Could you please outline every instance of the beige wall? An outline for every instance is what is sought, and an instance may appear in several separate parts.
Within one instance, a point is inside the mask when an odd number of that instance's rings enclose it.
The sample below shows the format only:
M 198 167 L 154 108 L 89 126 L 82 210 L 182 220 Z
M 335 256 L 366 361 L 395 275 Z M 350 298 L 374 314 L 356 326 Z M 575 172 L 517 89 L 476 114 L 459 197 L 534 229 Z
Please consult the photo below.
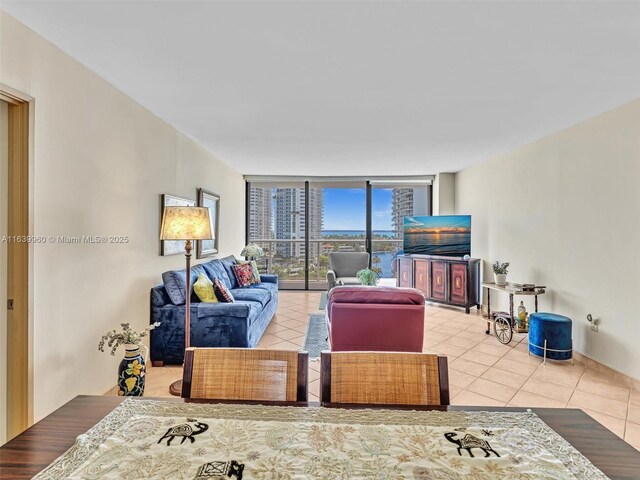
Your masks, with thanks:
M 127 245 L 38 245 L 33 250 L 33 296 L 34 414 L 36 421 L 77 394 L 101 394 L 114 385 L 118 358 L 96 351 L 100 335 L 124 321 L 142 329 L 149 323 L 149 288 L 160 282 L 162 271 L 184 267 L 184 256 L 159 257 L 160 194 L 167 193 L 194 199 L 197 187 L 204 187 L 221 195 L 220 251 L 222 255 L 239 254 L 244 242 L 244 181 L 239 173 L 46 41 L 7 15 L 1 14 L 0 82 L 35 97 L 34 172 L 34 235 L 125 235 L 131 239 Z
M 640 99 L 546 138 L 462 171 L 456 175 L 456 209 L 458 213 L 472 214 L 472 254 L 485 260 L 485 279 L 490 273 L 489 263 L 498 260 L 511 262 L 508 279 L 518 282 L 533 282 L 549 286 L 549 294 L 541 298 L 541 309 L 570 316 L 573 320 L 573 337 L 576 350 L 616 370 L 640 380 Z M 585 317 L 589 313 L 600 320 L 599 333 L 590 331 Z
M 455 173 L 440 173 L 436 175 L 433 185 L 433 215 L 451 215 L 455 213 Z

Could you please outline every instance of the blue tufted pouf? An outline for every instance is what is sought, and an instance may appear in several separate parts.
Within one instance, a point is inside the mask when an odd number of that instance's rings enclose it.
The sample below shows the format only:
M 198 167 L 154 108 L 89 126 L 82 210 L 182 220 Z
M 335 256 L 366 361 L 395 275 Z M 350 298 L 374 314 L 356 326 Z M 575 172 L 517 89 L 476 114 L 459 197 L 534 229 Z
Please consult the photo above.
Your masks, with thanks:
M 551 313 L 537 312 L 539 313 L 532 313 L 529 318 L 529 352 L 542 357 L 544 356 L 544 350 L 545 340 L 547 341 L 546 350 L 546 358 L 557 360 L 568 360 L 572 358 L 572 320 L 564 316 Z

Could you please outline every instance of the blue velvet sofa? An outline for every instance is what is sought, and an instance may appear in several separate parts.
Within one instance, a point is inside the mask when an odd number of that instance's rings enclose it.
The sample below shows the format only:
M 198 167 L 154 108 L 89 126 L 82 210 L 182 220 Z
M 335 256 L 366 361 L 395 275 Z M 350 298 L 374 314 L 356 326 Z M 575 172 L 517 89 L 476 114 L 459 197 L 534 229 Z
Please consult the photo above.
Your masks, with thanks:
M 236 303 L 202 303 L 192 290 L 191 295 L 191 325 L 190 344 L 195 347 L 239 347 L 252 348 L 256 346 L 277 310 L 278 300 L 278 275 L 261 275 L 261 283 L 243 288 L 239 286 L 231 267 L 237 263 L 233 256 L 220 259 L 215 259 L 191 268 L 191 286 L 196 281 L 200 273 L 204 273 L 212 280 L 217 277 L 229 288 Z M 182 364 L 184 355 L 185 288 L 186 282 L 185 270 L 165 272 L 162 276 L 164 283 L 151 289 L 151 306 L 150 323 L 161 322 L 161 326 L 150 332 L 150 355 L 154 366 L 161 366 L 165 364 Z

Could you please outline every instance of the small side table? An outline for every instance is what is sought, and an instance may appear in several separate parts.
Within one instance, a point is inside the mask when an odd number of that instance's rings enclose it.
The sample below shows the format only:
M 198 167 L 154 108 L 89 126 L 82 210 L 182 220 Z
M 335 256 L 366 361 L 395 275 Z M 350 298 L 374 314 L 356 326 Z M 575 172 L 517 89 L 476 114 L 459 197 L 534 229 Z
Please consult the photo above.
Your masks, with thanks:
M 544 294 L 546 287 L 540 286 L 536 286 L 531 290 L 524 290 L 522 284 L 508 283 L 505 285 L 497 285 L 492 282 L 482 282 L 482 288 L 487 288 L 487 327 L 486 334 L 490 334 L 491 328 L 491 290 L 499 291 L 507 293 L 509 296 L 509 311 L 511 326 L 515 325 L 516 318 L 514 314 L 514 295 L 534 296 L 534 304 L 535 312 L 538 312 L 538 295 Z M 509 337 L 510 342 L 511 337 Z

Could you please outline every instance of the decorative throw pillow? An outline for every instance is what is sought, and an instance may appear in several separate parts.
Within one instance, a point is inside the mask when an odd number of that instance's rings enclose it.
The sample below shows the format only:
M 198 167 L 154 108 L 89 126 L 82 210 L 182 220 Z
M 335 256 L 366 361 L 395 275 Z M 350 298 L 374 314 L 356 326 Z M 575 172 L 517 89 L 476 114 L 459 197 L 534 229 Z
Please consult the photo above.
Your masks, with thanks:
M 255 260 L 252 260 L 250 263 L 252 267 L 252 271 L 255 282 L 253 283 L 257 284 L 261 283 L 261 279 L 259 269 L 257 264 Z
M 255 279 L 253 275 L 253 269 L 251 263 L 244 263 L 242 264 L 237 264 L 232 267 L 237 280 L 240 287 L 246 287 L 255 284 Z
M 220 280 L 216 278 L 213 283 L 214 287 L 214 291 L 219 301 L 225 303 L 234 303 L 234 299 L 230 291 L 226 287 Z
M 194 290 L 197 296 L 201 302 L 208 303 L 217 303 L 218 301 L 214 291 L 214 285 L 211 281 L 204 273 L 200 273 L 197 280 L 194 285 Z

